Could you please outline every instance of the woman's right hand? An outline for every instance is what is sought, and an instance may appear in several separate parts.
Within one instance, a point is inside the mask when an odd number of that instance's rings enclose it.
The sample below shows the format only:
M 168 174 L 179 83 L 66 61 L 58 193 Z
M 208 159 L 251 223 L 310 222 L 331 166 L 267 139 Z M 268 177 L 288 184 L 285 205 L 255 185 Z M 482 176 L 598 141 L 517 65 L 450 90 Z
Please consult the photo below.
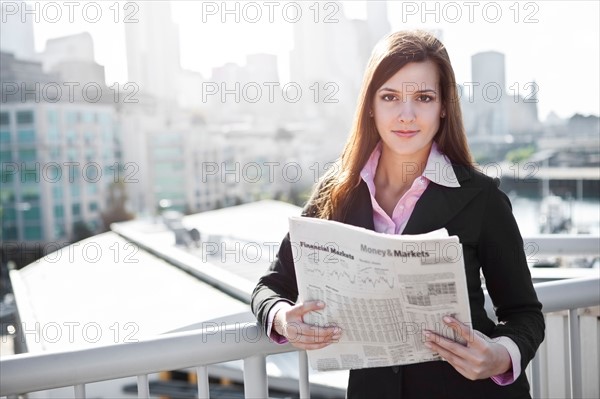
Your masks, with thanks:
M 320 349 L 332 343 L 338 342 L 341 336 L 341 329 L 335 326 L 329 327 L 321 327 L 304 323 L 303 316 L 307 313 L 324 309 L 325 305 L 322 301 L 310 301 L 303 303 L 299 303 L 294 306 L 290 305 L 277 311 L 274 320 L 274 328 L 277 333 L 287 338 L 292 345 L 300 349 L 307 350 Z

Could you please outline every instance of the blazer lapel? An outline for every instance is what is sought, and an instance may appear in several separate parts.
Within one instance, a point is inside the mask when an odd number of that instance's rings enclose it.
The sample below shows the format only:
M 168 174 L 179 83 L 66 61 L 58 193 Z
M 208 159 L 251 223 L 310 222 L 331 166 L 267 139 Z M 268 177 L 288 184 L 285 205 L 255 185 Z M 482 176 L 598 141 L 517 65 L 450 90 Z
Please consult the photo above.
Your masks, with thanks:
M 426 233 L 443 227 L 473 198 L 482 190 L 478 188 L 449 188 L 431 182 L 417 203 L 402 234 L 417 234 Z
M 430 182 L 427 188 L 417 203 L 410 217 L 404 230 L 403 234 L 417 234 L 426 233 L 443 227 L 482 190 L 479 188 L 468 188 L 463 186 L 462 183 L 469 179 L 468 173 L 462 168 L 454 166 L 454 170 L 461 186 L 461 187 L 452 188 L 443 186 Z

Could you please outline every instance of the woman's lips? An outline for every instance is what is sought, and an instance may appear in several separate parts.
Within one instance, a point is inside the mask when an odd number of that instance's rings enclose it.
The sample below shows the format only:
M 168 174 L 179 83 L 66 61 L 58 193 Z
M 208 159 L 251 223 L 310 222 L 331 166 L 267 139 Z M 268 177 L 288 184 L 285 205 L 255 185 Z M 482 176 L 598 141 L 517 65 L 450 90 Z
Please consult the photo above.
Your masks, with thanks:
M 415 136 L 419 131 L 417 130 L 393 130 L 392 132 L 396 135 L 400 137 L 407 138 Z

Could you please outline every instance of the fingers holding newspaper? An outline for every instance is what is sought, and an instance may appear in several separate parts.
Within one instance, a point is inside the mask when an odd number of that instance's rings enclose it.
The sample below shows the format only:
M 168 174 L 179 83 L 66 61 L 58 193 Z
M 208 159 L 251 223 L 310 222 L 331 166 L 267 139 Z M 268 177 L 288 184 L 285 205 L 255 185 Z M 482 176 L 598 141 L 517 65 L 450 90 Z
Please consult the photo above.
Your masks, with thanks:
M 287 338 L 292 345 L 300 349 L 309 350 L 319 349 L 339 341 L 341 334 L 341 329 L 335 326 L 329 327 L 322 327 L 304 323 L 303 317 L 307 313 L 324 309 L 325 305 L 322 301 L 308 301 L 304 303 L 299 303 L 295 305 L 280 309 L 275 315 L 274 324 L 275 331 L 279 334 Z
M 438 354 L 452 365 L 457 371 L 467 378 L 472 380 L 483 379 L 502 374 L 508 371 L 511 367 L 511 359 L 507 349 L 482 333 L 459 321 L 450 317 L 444 317 L 444 322 L 450 327 L 459 335 L 466 340 L 466 345 L 453 341 L 431 331 L 425 331 L 425 341 L 424 345 Z

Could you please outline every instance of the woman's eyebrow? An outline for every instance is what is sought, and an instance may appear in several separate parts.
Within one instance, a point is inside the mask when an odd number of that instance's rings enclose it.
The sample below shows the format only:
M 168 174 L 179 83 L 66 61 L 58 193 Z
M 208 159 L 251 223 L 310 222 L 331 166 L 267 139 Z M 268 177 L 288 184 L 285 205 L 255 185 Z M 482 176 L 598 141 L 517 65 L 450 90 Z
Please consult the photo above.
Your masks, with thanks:
M 417 90 L 412 93 L 420 93 L 418 94 L 427 93 L 432 93 L 437 94 L 437 92 L 433 89 L 424 89 L 420 90 Z M 382 88 L 377 91 L 379 92 L 386 91 L 396 93 L 401 93 L 401 92 L 395 89 L 386 87 L 382 87 Z

